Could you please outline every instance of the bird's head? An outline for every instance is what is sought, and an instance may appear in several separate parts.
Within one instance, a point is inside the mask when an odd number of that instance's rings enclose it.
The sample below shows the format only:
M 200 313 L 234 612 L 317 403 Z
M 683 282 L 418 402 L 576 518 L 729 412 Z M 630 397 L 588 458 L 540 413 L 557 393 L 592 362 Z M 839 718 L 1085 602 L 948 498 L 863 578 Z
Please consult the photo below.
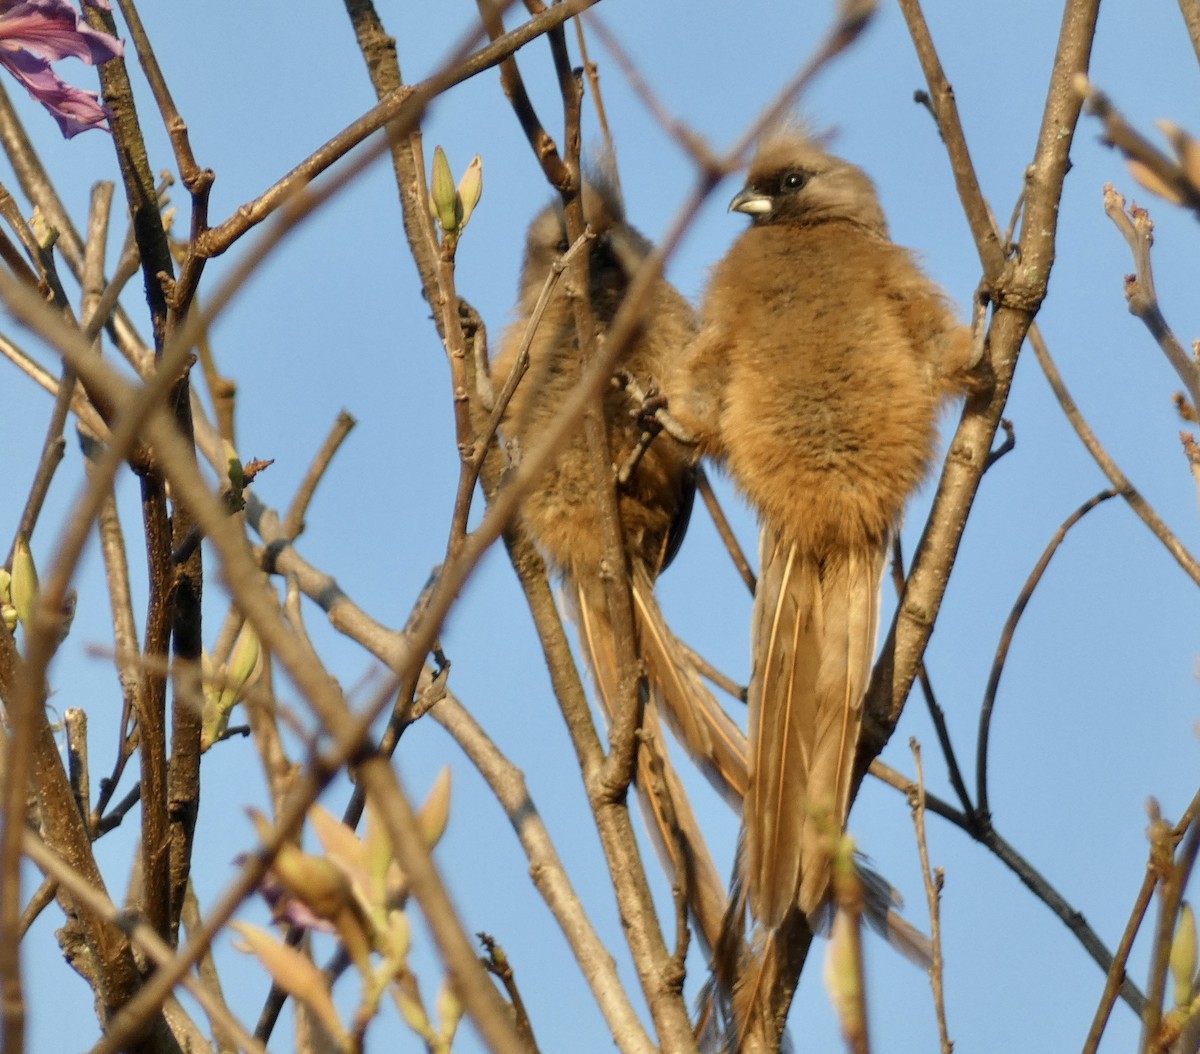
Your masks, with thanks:
M 729 209 L 749 215 L 755 225 L 809 226 L 832 221 L 847 221 L 883 235 L 887 234 L 887 225 L 872 182 L 859 168 L 823 150 L 809 137 L 791 131 L 772 135 L 762 143 L 750 165 L 746 185 L 730 204 Z
M 581 188 L 584 218 L 594 237 L 589 249 L 592 308 L 607 321 L 615 312 L 628 284 L 651 250 L 651 244 L 626 221 L 622 199 L 614 179 L 602 168 L 594 168 Z M 562 201 L 556 199 L 535 218 L 527 233 L 522 282 L 522 298 L 536 299 L 551 267 L 570 247 Z

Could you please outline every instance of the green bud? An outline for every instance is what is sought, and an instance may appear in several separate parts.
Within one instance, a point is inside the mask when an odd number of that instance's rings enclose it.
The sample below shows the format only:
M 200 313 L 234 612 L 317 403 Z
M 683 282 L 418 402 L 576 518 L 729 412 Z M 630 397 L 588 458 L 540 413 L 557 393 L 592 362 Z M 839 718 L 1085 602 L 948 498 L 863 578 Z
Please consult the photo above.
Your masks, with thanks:
M 49 223 L 39 207 L 35 206 L 29 222 L 30 229 L 40 247 L 44 250 L 50 250 L 57 242 L 59 235 L 59 230 Z
M 236 507 L 240 507 L 243 500 L 243 492 L 245 484 L 243 466 L 241 461 L 235 449 L 228 441 L 224 441 L 224 451 L 226 459 L 227 471 L 231 487 L 231 496 Z
M 388 911 L 387 925 L 388 958 L 402 964 L 406 963 L 411 944 L 411 929 L 406 914 L 400 910 Z
M 1185 901 L 1181 906 L 1170 951 L 1169 963 L 1175 987 L 1174 993 L 1176 1005 L 1184 1008 L 1192 1001 L 1195 984 L 1197 963 L 1197 930 L 1195 916 L 1191 905 Z
M 448 822 L 450 803 L 451 780 L 450 769 L 446 766 L 440 772 L 426 800 L 417 813 L 417 822 L 423 838 L 431 850 L 436 845 L 444 833 Z
M 222 692 L 221 703 L 225 709 L 231 709 L 234 703 L 241 694 L 243 689 L 253 678 L 258 668 L 261 652 L 260 642 L 256 632 L 247 621 L 239 633 L 233 652 L 227 666 L 227 684 Z
M 12 603 L 16 611 L 18 620 L 28 628 L 32 619 L 39 587 L 37 574 L 27 538 L 23 534 L 18 540 L 14 551 L 11 588 Z
M 272 866 L 273 872 L 287 891 L 299 900 L 314 914 L 321 918 L 333 921 L 352 896 L 349 882 L 338 868 L 328 860 L 304 852 L 291 845 L 283 845 Z
M 461 216 L 459 223 L 460 230 L 466 226 L 482 195 L 482 164 L 481 157 L 477 153 L 462 176 L 458 186 L 458 199 Z
M 435 148 L 432 170 L 431 197 L 435 216 L 444 232 L 454 232 L 458 230 L 461 220 L 461 205 L 447 158 L 440 145 Z
M 463 1007 L 456 994 L 448 977 L 444 978 L 435 1003 L 439 1024 L 438 1036 L 442 1049 L 449 1050 L 463 1014 Z
M 4 568 L 0 566 L 0 604 L 6 604 L 10 603 L 10 596 L 11 574 Z
M 279 986 L 310 1009 L 335 1039 L 344 1044 L 348 1038 L 332 1000 L 328 983 L 323 974 L 306 954 L 279 941 L 260 927 L 236 921 L 229 924 L 241 937 L 244 942 L 240 949 L 256 956 Z
M 827 948 L 824 975 L 825 985 L 850 1049 L 860 1049 L 849 1041 L 854 1037 L 865 1036 L 864 997 L 860 981 L 862 975 L 859 957 L 860 946 L 853 931 L 858 924 L 847 911 L 839 910 L 835 915 Z
M 419 1000 L 399 986 L 393 986 L 393 995 L 398 1008 L 405 1021 L 411 1029 L 431 1046 L 436 1043 L 436 1038 L 425 1011 Z

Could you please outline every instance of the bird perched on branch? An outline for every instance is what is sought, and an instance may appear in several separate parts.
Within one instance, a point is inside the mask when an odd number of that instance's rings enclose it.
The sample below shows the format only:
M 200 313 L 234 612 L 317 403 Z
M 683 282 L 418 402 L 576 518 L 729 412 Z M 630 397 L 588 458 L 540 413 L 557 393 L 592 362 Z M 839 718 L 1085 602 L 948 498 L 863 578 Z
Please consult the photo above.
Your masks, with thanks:
M 717 789 L 738 808 L 746 785 L 744 735 L 708 690 L 664 620 L 653 591 L 655 578 L 669 563 L 686 527 L 694 494 L 693 451 L 665 433 L 658 435 L 634 464 L 632 457 L 643 441 L 642 401 L 616 383 L 603 396 L 602 410 L 614 471 L 607 485 L 616 487 L 638 650 L 646 675 L 646 706 L 636 779 L 639 796 L 662 857 L 674 871 L 690 870 L 692 892 L 705 900 L 697 912 L 706 941 L 714 942 L 725 904 L 723 884 L 702 845 L 695 859 L 677 860 L 678 827 L 698 829 L 656 732 L 660 713 Z M 605 553 L 596 480 L 583 432 L 578 430 L 522 506 L 522 520 L 553 568 L 559 573 L 603 706 L 611 721 L 617 704 L 618 656 L 605 586 Z M 528 230 L 517 311 L 492 368 L 497 385 L 509 374 L 528 340 L 529 369 L 506 410 L 505 436 L 529 443 L 553 419 L 581 372 L 581 355 L 572 293 L 563 290 L 571 275 L 565 273 L 538 319 L 533 316 L 553 268 L 569 247 L 562 205 L 556 202 L 539 213 Z M 596 237 L 589 247 L 588 301 L 600 335 L 608 331 L 633 277 L 651 251 L 651 244 L 626 221 L 619 193 L 609 181 L 599 177 L 583 187 L 585 221 Z M 622 368 L 645 390 L 664 383 L 697 330 L 694 310 L 674 288 L 661 277 L 652 287 Z M 626 482 L 618 483 L 616 469 L 632 465 Z
M 805 134 L 788 129 L 765 138 L 751 164 L 746 185 L 729 206 L 753 221 L 715 268 L 701 310 L 701 331 L 668 391 L 669 410 L 698 439 L 702 451 L 723 463 L 760 516 L 761 563 L 752 629 L 753 662 L 749 692 L 749 781 L 745 802 L 745 877 L 752 916 L 773 930 L 795 906 L 812 919 L 830 896 L 830 851 L 846 822 L 864 698 L 876 646 L 881 582 L 889 544 L 909 497 L 927 475 L 935 453 L 937 417 L 947 398 L 966 390 L 972 345 L 969 329 L 957 322 L 945 294 L 922 273 L 912 253 L 892 243 L 873 185 L 860 169 L 830 154 Z

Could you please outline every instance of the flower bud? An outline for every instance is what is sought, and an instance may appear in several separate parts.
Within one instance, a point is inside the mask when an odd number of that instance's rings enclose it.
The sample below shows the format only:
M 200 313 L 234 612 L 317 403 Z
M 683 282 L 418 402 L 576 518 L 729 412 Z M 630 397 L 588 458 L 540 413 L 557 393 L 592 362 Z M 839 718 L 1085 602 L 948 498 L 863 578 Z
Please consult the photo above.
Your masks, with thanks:
M 425 1040 L 431 1048 L 436 1041 L 436 1036 L 433 1031 L 425 1011 L 419 1000 L 399 986 L 393 986 L 394 999 L 405 1021 L 414 1032 Z
M 1183 204 L 1183 199 L 1177 190 L 1161 178 L 1152 168 L 1140 161 L 1129 157 L 1126 162 L 1128 169 L 1135 180 L 1146 189 L 1175 205 Z
M 448 821 L 450 802 L 451 780 L 450 769 L 446 766 L 440 772 L 425 802 L 417 813 L 417 822 L 427 846 L 431 849 L 435 847 L 445 831 Z
M 235 449 L 228 441 L 224 441 L 224 452 L 226 459 L 227 472 L 231 488 L 231 497 L 235 508 L 240 508 L 243 501 L 243 492 L 245 484 L 243 465 Z
M 241 629 L 226 669 L 226 684 L 221 693 L 220 707 L 228 712 L 240 696 L 244 687 L 252 680 L 259 666 L 261 651 L 259 638 L 250 623 L 246 621 Z
M 27 537 L 23 535 L 18 538 L 13 557 L 11 588 L 12 605 L 16 609 L 17 619 L 29 629 L 39 588 L 38 578 Z
M 1189 182 L 1195 187 L 1200 188 L 1200 143 L 1181 127 L 1167 120 L 1159 120 L 1157 124 L 1167 137 Z
M 463 1008 L 448 976 L 443 981 L 438 993 L 435 1004 L 439 1024 L 438 1037 L 444 1050 L 449 1050 L 463 1013 Z
M 280 987 L 310 1009 L 329 1033 L 342 1044 L 347 1037 L 331 998 L 328 984 L 321 970 L 303 953 L 281 942 L 259 927 L 235 921 L 229 924 L 245 941 L 241 949 L 255 955 Z
M 461 217 L 459 224 L 460 229 L 465 228 L 474 209 L 480 200 L 482 192 L 482 164 L 481 157 L 477 154 L 472 160 L 459 183 L 457 192 Z
M 441 146 L 436 146 L 434 154 L 431 184 L 431 198 L 435 216 L 444 232 L 457 231 L 460 223 L 460 205 L 451 170 L 445 154 Z
M 854 931 L 859 922 L 848 911 L 840 910 L 835 914 L 827 950 L 824 975 L 825 985 L 850 1049 L 860 1049 L 850 1041 L 854 1038 L 865 1036 L 866 1022 L 864 1015 L 864 993 L 861 986 L 862 971 L 861 954 L 861 943 Z
M 1195 916 L 1191 904 L 1184 902 L 1181 906 L 1170 951 L 1169 963 L 1175 988 L 1175 1001 L 1177 1006 L 1186 1007 L 1191 1003 L 1195 985 L 1197 962 L 1197 932 Z
M 29 222 L 29 227 L 40 248 L 49 251 L 56 243 L 60 233 L 46 218 L 39 207 L 35 206 Z

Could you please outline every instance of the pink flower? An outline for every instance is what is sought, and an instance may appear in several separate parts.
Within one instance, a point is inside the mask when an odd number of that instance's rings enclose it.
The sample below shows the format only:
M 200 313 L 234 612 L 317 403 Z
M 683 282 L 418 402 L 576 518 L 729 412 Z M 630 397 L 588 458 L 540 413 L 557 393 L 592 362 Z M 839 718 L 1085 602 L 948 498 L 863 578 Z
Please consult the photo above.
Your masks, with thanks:
M 89 26 L 65 0 L 0 0 L 0 65 L 8 69 L 34 98 L 47 108 L 58 122 L 65 137 L 69 138 L 87 128 L 105 128 L 109 113 L 99 100 L 98 94 L 68 85 L 51 69 L 51 62 L 73 55 L 90 65 L 97 65 L 123 54 L 121 41 Z M 102 6 L 102 0 L 91 0 L 94 6 Z

